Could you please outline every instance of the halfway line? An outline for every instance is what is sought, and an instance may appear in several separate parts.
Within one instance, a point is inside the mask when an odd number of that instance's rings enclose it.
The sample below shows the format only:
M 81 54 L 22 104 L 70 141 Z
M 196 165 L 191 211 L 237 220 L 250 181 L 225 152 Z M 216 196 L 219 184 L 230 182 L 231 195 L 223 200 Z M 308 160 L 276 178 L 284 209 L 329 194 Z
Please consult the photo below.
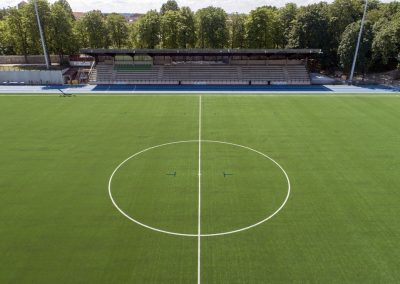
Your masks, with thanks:
M 198 147 L 198 272 L 197 279 L 198 279 L 197 283 L 200 284 L 201 282 L 201 132 L 202 110 L 202 97 L 200 94 L 199 99 L 199 123 L 198 142 L 199 140 Z

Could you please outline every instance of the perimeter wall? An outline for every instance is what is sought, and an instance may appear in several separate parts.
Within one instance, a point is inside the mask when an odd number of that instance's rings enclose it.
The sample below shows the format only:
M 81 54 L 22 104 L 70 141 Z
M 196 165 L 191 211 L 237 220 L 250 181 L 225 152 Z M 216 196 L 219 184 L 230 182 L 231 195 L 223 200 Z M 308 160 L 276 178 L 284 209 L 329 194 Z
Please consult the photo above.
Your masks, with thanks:
M 37 70 L 33 70 L 31 71 L 0 71 L 0 84 L 35 84 L 39 85 L 46 84 L 63 84 L 64 82 L 62 74 L 62 71 L 58 70 L 57 71 Z
M 45 60 L 43 55 L 32 55 L 26 56 L 13 55 L 9 56 L 0 56 L 0 64 L 45 64 Z M 57 55 L 50 55 L 50 59 L 51 63 L 60 63 L 60 57 Z M 62 58 L 65 60 L 69 60 L 69 55 L 68 57 L 67 55 Z

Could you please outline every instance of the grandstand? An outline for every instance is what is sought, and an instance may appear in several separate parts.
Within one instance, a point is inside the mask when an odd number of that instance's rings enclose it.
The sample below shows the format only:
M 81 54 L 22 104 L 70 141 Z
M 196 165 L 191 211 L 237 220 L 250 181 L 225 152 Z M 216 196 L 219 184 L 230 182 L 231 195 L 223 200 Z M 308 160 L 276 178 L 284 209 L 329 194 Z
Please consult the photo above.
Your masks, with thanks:
M 108 49 L 82 49 L 81 53 L 94 57 L 96 62 L 90 73 L 89 84 L 142 84 L 189 85 L 282 85 L 311 85 L 309 73 L 307 69 L 307 63 L 310 57 L 321 53 L 320 49 L 274 49 L 270 50 L 258 49 L 229 50 L 209 49 L 167 49 L 161 50 L 149 49 L 116 50 Z

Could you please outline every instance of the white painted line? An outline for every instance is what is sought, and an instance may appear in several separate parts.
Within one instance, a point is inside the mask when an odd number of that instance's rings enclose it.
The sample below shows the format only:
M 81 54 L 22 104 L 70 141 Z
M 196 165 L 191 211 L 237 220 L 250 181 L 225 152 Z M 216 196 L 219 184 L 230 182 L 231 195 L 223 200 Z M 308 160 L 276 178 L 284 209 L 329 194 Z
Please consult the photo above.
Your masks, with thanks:
M 202 135 L 201 137 L 202 123 L 202 97 L 200 94 L 199 99 L 199 126 L 198 147 L 198 284 L 202 283 L 201 282 L 201 143 Z
M 286 179 L 288 185 L 287 194 L 283 202 L 279 208 L 272 214 L 264 219 L 252 225 L 239 229 L 231 231 L 219 233 L 209 234 L 203 234 L 202 236 L 210 237 L 213 236 L 219 236 L 237 233 L 253 228 L 271 219 L 272 218 L 281 211 L 286 204 L 289 198 L 291 191 L 291 185 L 290 180 L 286 172 L 280 164 L 270 157 L 265 154 L 261 152 L 246 146 L 241 145 L 227 142 L 208 140 L 204 140 L 204 141 L 212 143 L 217 143 L 230 145 L 235 146 L 249 150 L 259 154 L 263 156 L 273 162 L 283 173 Z
M 294 93 L 237 93 L 227 92 L 225 93 L 221 92 L 219 93 L 208 93 L 206 94 L 202 93 L 202 96 L 222 97 L 291 97 L 323 97 L 327 98 L 336 97 L 369 97 L 373 98 L 380 97 L 384 97 L 388 98 L 393 97 L 399 97 L 400 95 L 393 93 L 311 93 L 313 92 L 306 93 L 302 92 Z M 159 94 L 151 93 L 142 93 L 138 92 L 134 94 L 120 93 L 106 93 L 102 94 L 98 93 L 73 93 L 78 97 L 146 97 L 192 97 L 198 95 L 195 93 L 184 93 L 180 94 L 174 93 L 157 93 Z M 0 97 L 59 97 L 59 95 L 54 93 L 32 94 L 23 93 L 3 94 L 0 91 Z
M 201 142 L 204 143 L 216 143 L 234 146 L 237 147 L 249 150 L 258 154 L 273 162 L 283 173 L 287 182 L 287 193 L 285 198 L 281 206 L 270 215 L 254 224 L 235 230 L 216 233 L 201 234 L 201 237 L 213 237 L 227 235 L 242 232 L 253 228 L 260 225 L 269 220 L 279 213 L 283 209 L 287 202 L 291 193 L 291 186 L 289 178 L 286 172 L 280 164 L 273 159 L 267 155 L 259 151 L 243 145 L 227 142 L 210 140 L 206 140 L 202 139 Z M 108 186 L 108 193 L 111 200 L 115 208 L 124 216 L 131 221 L 139 225 L 151 230 L 171 235 L 187 237 L 194 237 L 198 238 L 198 233 L 184 233 L 169 231 L 150 226 L 141 222 L 130 216 L 121 209 L 118 205 L 114 199 L 112 195 L 112 180 L 117 171 L 127 162 L 131 159 L 145 152 L 158 148 L 165 146 L 177 144 L 188 143 L 198 143 L 198 140 L 188 140 L 184 141 L 179 141 L 161 144 L 156 146 L 150 147 L 134 154 L 129 157 L 119 164 L 115 169 L 111 175 L 109 179 Z
M 108 193 L 111 200 L 115 208 L 124 216 L 133 222 L 148 229 L 162 233 L 178 236 L 183 236 L 198 237 L 198 234 L 190 234 L 173 232 L 160 229 L 147 225 L 133 218 L 123 211 L 117 204 L 113 197 L 112 192 L 112 180 L 117 171 L 128 161 L 133 158 L 143 153 L 160 147 L 177 144 L 184 143 L 198 143 L 198 140 L 188 140 L 186 141 L 181 141 L 173 142 L 162 144 L 145 149 L 132 155 L 119 164 L 115 169 L 111 175 L 109 179 L 108 186 Z

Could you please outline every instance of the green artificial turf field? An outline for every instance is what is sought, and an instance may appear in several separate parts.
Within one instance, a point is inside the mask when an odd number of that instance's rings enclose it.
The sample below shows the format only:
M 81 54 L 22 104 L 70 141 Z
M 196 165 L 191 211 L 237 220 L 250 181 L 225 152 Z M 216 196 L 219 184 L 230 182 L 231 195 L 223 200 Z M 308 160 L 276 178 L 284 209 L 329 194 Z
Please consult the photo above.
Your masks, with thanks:
M 198 223 L 200 218 L 201 234 L 215 234 L 237 230 L 254 224 L 273 214 L 282 204 L 287 196 L 288 185 L 282 170 L 265 156 L 245 148 L 232 145 L 203 141 L 199 155 L 199 96 L 82 96 L 68 98 L 53 96 L 1 96 L 0 102 L 0 283 L 198 283 Z M 400 283 L 400 222 L 400 98 L 396 96 L 317 96 L 222 96 L 204 95 L 202 99 L 201 139 L 239 144 L 261 152 L 275 160 L 286 171 L 291 183 L 291 193 L 287 202 L 280 212 L 264 223 L 234 234 L 200 237 L 200 252 L 201 283 Z M 109 178 L 118 165 L 132 155 L 153 146 L 171 142 L 196 140 L 166 145 L 143 152 L 129 160 L 117 170 L 110 185 L 115 203 L 128 215 L 143 224 L 164 231 L 189 235 L 179 236 L 155 231 L 137 224 L 122 215 L 112 203 L 108 191 Z M 199 156 L 201 163 L 201 214 L 199 219 Z

